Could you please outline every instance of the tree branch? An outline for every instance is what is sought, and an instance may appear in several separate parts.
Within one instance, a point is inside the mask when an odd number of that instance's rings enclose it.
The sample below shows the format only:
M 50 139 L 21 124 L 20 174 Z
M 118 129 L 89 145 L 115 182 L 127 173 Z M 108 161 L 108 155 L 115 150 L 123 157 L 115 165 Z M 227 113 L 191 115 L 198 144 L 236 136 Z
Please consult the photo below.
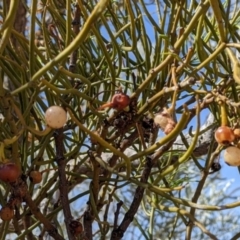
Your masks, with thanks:
M 72 220 L 72 218 L 69 201 L 68 196 L 68 190 L 69 190 L 66 176 L 65 171 L 66 163 L 64 155 L 64 148 L 63 139 L 64 139 L 63 128 L 56 130 L 54 134 L 56 150 L 56 161 L 58 165 L 59 181 L 59 186 L 61 203 L 63 208 L 64 219 L 68 235 L 69 240 L 74 240 L 75 238 L 70 228 L 70 224 Z
M 123 236 L 128 227 L 133 220 L 142 200 L 145 189 L 144 187 L 140 186 L 139 185 L 136 189 L 133 200 L 128 211 L 126 213 L 120 225 L 112 231 L 111 240 L 120 240 Z M 147 183 L 151 170 L 155 163 L 155 161 L 169 149 L 173 143 L 173 141 L 170 141 L 170 142 L 161 148 L 158 152 L 158 154 L 156 158 L 153 154 L 154 157 L 148 156 L 146 157 L 146 161 L 145 165 L 140 181 L 142 183 Z

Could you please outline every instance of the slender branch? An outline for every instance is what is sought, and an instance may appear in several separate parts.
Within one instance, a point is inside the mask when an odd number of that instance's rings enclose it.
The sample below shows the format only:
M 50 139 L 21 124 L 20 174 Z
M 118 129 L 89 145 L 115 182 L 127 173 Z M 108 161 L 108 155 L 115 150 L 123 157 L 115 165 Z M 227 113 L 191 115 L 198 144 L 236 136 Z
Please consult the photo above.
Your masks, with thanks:
M 210 155 L 211 157 L 206 160 L 206 162 L 204 170 L 202 176 L 202 178 L 198 184 L 197 188 L 196 189 L 195 193 L 192 199 L 192 202 L 195 203 L 197 202 L 199 197 L 200 197 L 202 189 L 203 189 L 205 182 L 208 176 L 210 167 L 215 158 L 219 155 L 220 149 L 219 147 L 218 147 L 215 152 L 214 152 Z M 186 230 L 186 240 L 190 240 L 191 238 L 192 227 L 193 227 L 192 223 L 190 221 L 190 225 L 189 223 Z M 194 216 L 195 214 L 196 209 L 195 208 L 191 208 L 190 212 L 191 216 Z
M 58 166 L 59 180 L 59 185 L 61 204 L 62 204 L 64 217 L 66 228 L 67 229 L 68 237 L 70 240 L 74 240 L 75 238 L 72 232 L 71 233 L 70 225 L 72 218 L 69 201 L 68 196 L 68 184 L 65 171 L 66 163 L 64 155 L 64 149 L 63 138 L 64 140 L 63 128 L 56 130 L 54 134 L 56 150 L 56 161 Z
M 60 236 L 56 229 L 51 223 L 41 212 L 39 208 L 32 199 L 27 189 L 27 185 L 20 177 L 16 182 L 12 183 L 11 184 L 11 192 L 12 192 L 8 203 L 12 205 L 16 205 L 22 202 L 24 200 L 31 211 L 31 212 L 36 218 L 36 219 L 42 223 L 48 232 L 50 236 L 57 240 L 61 240 L 65 239 L 61 236 Z
M 132 221 L 139 207 L 142 200 L 145 189 L 145 188 L 144 188 L 140 186 L 136 189 L 133 200 L 128 211 L 126 213 L 120 225 L 112 231 L 111 240 L 119 240 L 123 237 L 125 232 Z M 146 163 L 141 177 L 141 181 L 142 183 L 146 183 L 151 172 L 152 166 L 152 161 L 151 157 L 146 157 Z
M 80 30 L 79 31 L 80 25 L 80 18 L 81 12 L 78 4 L 75 4 L 75 9 L 73 18 L 72 23 L 72 28 L 75 35 L 77 35 L 78 34 Z M 69 71 L 73 73 L 75 72 L 77 59 L 78 49 L 76 49 L 71 53 L 69 61 Z M 70 41 L 70 39 L 67 41 L 66 42 Z M 70 32 L 70 29 L 69 30 Z
M 163 211 L 171 212 L 175 212 L 180 214 L 183 215 L 184 215 L 190 218 L 193 223 L 200 228 L 202 232 L 209 236 L 211 239 L 218 240 L 218 238 L 213 234 L 208 231 L 198 220 L 187 211 L 183 209 L 181 209 L 177 207 L 170 207 L 164 206 L 160 204 L 155 204 L 155 207 Z
M 24 218 L 23 224 L 24 222 L 24 227 L 26 230 L 30 228 L 32 224 L 31 217 L 32 213 L 27 213 Z M 30 232 L 32 231 L 28 232 L 26 236 L 28 240 L 34 239 L 34 236 L 32 232 Z M 19 234 L 20 236 L 21 231 Z
M 51 68 L 55 66 L 59 63 L 64 60 L 68 57 L 68 55 L 72 53 L 72 51 L 76 50 L 81 43 L 85 40 L 92 28 L 92 26 L 97 20 L 105 9 L 106 6 L 108 2 L 108 0 L 100 0 L 92 12 L 87 19 L 82 29 L 73 41 L 61 52 L 51 61 L 49 62 L 42 68 L 32 77 L 32 81 L 36 81 L 37 80 L 42 76 Z
M 92 217 L 90 205 L 88 204 L 86 211 L 85 211 L 83 216 L 84 230 L 84 234 L 87 240 L 92 240 L 93 238 L 92 229 L 92 225 L 93 217 Z
M 123 201 L 121 201 L 117 203 L 117 208 L 114 215 L 115 215 L 114 219 L 114 223 L 113 228 L 116 229 L 117 228 L 118 218 L 120 211 L 122 204 L 123 206 Z
M 240 237 L 240 232 L 238 233 L 231 238 L 230 240 L 238 240 Z
M 136 189 L 133 200 L 120 225 L 112 231 L 111 240 L 120 240 L 123 236 L 128 227 L 133 220 L 142 200 L 145 189 L 144 187 L 140 186 L 139 185 Z M 170 148 L 173 142 L 174 141 L 170 141 L 169 143 L 162 147 L 156 159 L 149 156 L 146 157 L 146 161 L 144 169 L 141 176 L 140 182 L 143 183 L 147 183 L 152 168 L 156 160 L 157 159 Z M 161 150 L 161 155 L 160 153 Z
M 225 29 L 224 22 L 221 12 L 220 5 L 219 7 L 219 2 L 214 0 L 209 0 L 210 3 L 216 19 L 217 23 L 220 36 L 220 38 L 222 42 L 226 41 L 226 33 Z
M 1 55 L 9 41 L 9 39 L 11 35 L 12 30 L 14 26 L 15 17 L 18 9 L 19 1 L 20 0 L 15 0 L 17 1 L 10 1 L 9 10 L 9 11 L 5 20 L 6 21 L 4 25 L 2 27 L 1 32 L 3 31 L 1 38 L 0 49 L 0 54 L 1 52 Z

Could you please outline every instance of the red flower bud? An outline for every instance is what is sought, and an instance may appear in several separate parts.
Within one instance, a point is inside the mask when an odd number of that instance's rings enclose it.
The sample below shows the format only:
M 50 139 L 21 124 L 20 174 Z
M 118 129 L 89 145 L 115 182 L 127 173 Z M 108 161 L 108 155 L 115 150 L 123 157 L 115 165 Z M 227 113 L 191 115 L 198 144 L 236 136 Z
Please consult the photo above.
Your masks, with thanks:
M 98 110 L 101 110 L 107 107 L 110 107 L 118 110 L 118 111 L 122 110 L 127 107 L 130 103 L 130 99 L 128 95 L 122 93 L 119 93 L 115 94 L 112 98 L 111 102 L 106 103 L 99 107 Z

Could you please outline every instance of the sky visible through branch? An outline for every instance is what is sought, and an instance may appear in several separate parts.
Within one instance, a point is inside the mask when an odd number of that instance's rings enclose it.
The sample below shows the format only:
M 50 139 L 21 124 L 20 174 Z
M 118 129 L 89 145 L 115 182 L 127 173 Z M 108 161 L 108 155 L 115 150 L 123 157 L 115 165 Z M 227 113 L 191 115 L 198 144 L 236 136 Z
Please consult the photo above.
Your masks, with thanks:
M 72 104 L 80 112 L 79 116 L 84 116 L 85 120 L 85 126 L 89 123 L 85 113 L 89 114 L 91 121 L 91 126 L 87 126 L 91 131 L 95 130 L 93 125 L 102 120 L 109 112 L 100 113 L 95 110 L 96 115 L 92 114 L 93 107 L 97 108 L 100 103 L 96 101 L 109 101 L 110 95 L 105 92 L 115 92 L 118 83 L 121 83 L 124 87 L 123 91 L 129 95 L 135 90 L 130 79 L 132 72 L 138 77 L 138 72 L 142 70 L 140 75 L 141 79 L 138 83 L 138 87 L 149 75 L 149 67 L 154 59 L 154 52 L 156 52 L 156 42 L 157 36 L 163 43 L 159 50 L 161 59 L 162 56 L 174 56 L 181 65 L 186 56 L 184 54 L 194 45 L 201 44 L 205 46 L 201 40 L 209 35 L 204 28 L 202 35 L 197 39 L 195 29 L 190 34 L 179 55 L 174 52 L 174 47 L 170 45 L 164 53 L 163 48 L 172 39 L 164 33 L 169 31 L 170 20 L 167 18 L 163 27 L 156 33 L 155 28 L 151 22 L 150 17 L 161 26 L 158 11 L 163 14 L 165 6 L 171 5 L 172 1 L 160 1 L 157 9 L 155 2 L 146 5 L 147 11 L 152 14 L 148 17 L 140 6 L 144 27 L 146 31 L 147 38 L 142 38 L 138 36 L 136 44 L 138 51 L 129 51 L 130 46 L 134 43 L 135 39 L 131 37 L 130 29 L 123 33 L 124 37 L 116 37 L 115 43 L 120 45 L 119 49 L 125 49 L 122 54 L 116 54 L 116 59 L 114 64 L 107 65 L 110 61 L 103 64 L 101 69 L 102 79 L 92 83 L 93 95 L 98 96 L 92 101 L 85 100 L 89 97 L 86 93 L 86 99 L 73 95 L 77 101 Z M 152 170 L 153 174 L 148 178 L 148 183 L 160 187 L 165 186 L 160 180 L 174 185 L 170 187 L 183 187 L 175 191 L 172 197 L 173 201 L 161 195 L 156 194 L 149 189 L 146 189 L 140 206 L 133 222 L 127 230 L 123 239 L 156 240 L 167 239 L 171 236 L 171 231 L 175 225 L 179 235 L 179 239 L 184 239 L 187 224 L 182 221 L 179 215 L 187 216 L 186 211 L 191 211 L 190 205 L 179 204 L 181 212 L 181 214 L 177 214 L 174 196 L 180 199 L 188 199 L 190 202 L 203 175 L 192 159 L 177 167 L 178 169 L 164 179 L 158 179 L 157 175 L 163 168 L 164 162 L 174 156 L 180 158 L 186 151 L 182 151 L 171 148 L 157 163 Z M 239 201 L 240 190 L 239 185 L 239 173 L 237 167 L 231 167 L 225 164 L 221 154 L 220 158 L 221 170 L 207 177 L 205 185 L 197 202 L 201 206 L 196 210 L 195 217 L 199 222 L 195 221 L 195 225 L 199 227 L 193 227 L 192 239 L 207 239 L 200 229 L 202 224 L 212 233 L 219 237 L 220 235 L 220 240 L 228 240 L 240 231 L 238 208 L 216 211 L 203 210 L 206 205 L 216 208 L 234 202 Z M 137 184 L 134 184 L 138 178 L 143 168 L 143 154 L 136 167 L 131 174 L 132 179 L 128 181 L 112 173 L 108 188 L 109 194 L 115 183 L 118 187 L 112 198 L 103 200 L 111 202 L 109 212 L 107 219 L 108 223 L 113 223 L 118 201 L 124 200 L 118 219 L 119 225 L 132 202 Z M 84 163 L 89 161 L 86 153 L 92 144 L 86 132 L 82 131 L 79 126 L 64 132 L 68 138 L 65 142 L 69 147 L 70 151 L 73 149 L 77 141 L 81 141 L 82 145 L 78 148 L 79 154 L 77 158 L 68 162 L 66 172 L 68 177 L 79 173 L 73 167 L 77 162 Z M 73 200 L 71 207 L 73 217 L 76 218 L 83 215 L 89 200 L 89 190 L 92 182 L 90 177 L 83 174 L 83 181 L 75 186 L 69 194 L 69 198 Z M 183 104 L 195 94 L 184 89 L 177 100 L 174 115 L 175 120 L 178 122 L 183 114 Z M 40 98 L 45 98 L 35 104 L 34 108 L 39 110 L 39 119 L 41 118 L 46 107 L 59 98 L 54 99 L 54 94 L 49 97 L 49 92 L 44 90 L 39 94 Z M 92 58 L 97 62 L 103 55 L 103 48 L 99 47 L 97 36 L 93 34 L 88 36 L 92 45 L 88 44 L 83 46 L 91 47 Z M 202 82 L 198 80 L 191 89 L 195 91 L 201 90 L 212 91 L 212 88 L 219 83 L 219 76 L 230 74 L 228 69 L 220 69 L 222 72 L 215 81 L 210 82 L 215 75 L 213 74 L 207 79 L 211 84 L 206 83 L 206 89 L 201 89 Z M 141 92 L 138 101 L 140 106 L 154 94 L 158 94 L 151 87 L 155 84 L 149 84 L 150 87 Z M 145 149 L 137 140 L 123 153 L 129 157 Z M 184 137 L 194 133 L 197 127 L 196 122 L 197 117 L 195 115 L 188 124 L 188 128 L 182 131 Z M 183 77 L 187 76 L 193 69 L 202 63 L 196 56 L 185 70 L 186 72 L 180 77 L 179 82 L 184 80 Z M 86 52 L 81 52 L 81 62 L 87 62 L 82 65 L 87 76 L 91 71 L 91 66 L 88 60 Z M 59 38 L 55 38 L 50 42 L 55 46 L 61 46 L 54 52 L 49 51 L 50 55 L 50 61 L 60 54 L 58 51 L 65 44 L 58 42 Z M 112 38 L 105 25 L 100 23 L 100 30 L 103 38 L 111 44 Z M 55 205 L 55 199 L 59 199 L 59 192 L 56 190 L 51 199 L 41 202 L 40 207 L 42 211 L 47 201 L 51 201 L 49 205 Z M 205 55 L 212 54 L 217 46 L 216 42 L 211 40 L 205 49 Z M 201 111 L 200 120 L 203 126 L 210 113 L 211 106 Z M 47 72 L 45 76 L 51 79 L 56 72 L 62 70 L 56 66 Z M 54 87 L 60 92 L 64 81 L 69 78 L 66 77 L 55 83 Z M 172 93 L 167 96 L 169 97 L 163 105 L 170 108 L 174 98 Z M 58 216 L 59 223 L 65 232 L 63 212 L 61 210 Z M 90 87 L 85 83 L 90 81 L 84 81 L 84 87 L 78 89 L 78 93 L 85 94 Z M 197 162 L 200 166 L 204 166 L 207 156 L 203 155 L 198 158 Z M 93 232 L 98 230 L 103 226 L 96 220 L 93 225 Z M 116 34 L 114 24 L 111 25 L 111 20 L 106 18 L 109 23 L 108 27 L 112 30 L 112 35 Z M 101 154 L 102 159 L 107 162 L 109 157 L 108 150 Z M 119 16 L 123 18 L 118 20 L 125 23 L 127 18 L 124 14 L 125 8 Z M 105 206 L 100 210 L 99 217 L 104 220 Z M 166 135 L 159 129 L 157 141 Z M 188 6 L 196 7 L 199 3 L 187 1 Z M 118 76 L 114 78 L 115 68 L 122 69 Z M 41 190 L 41 187 L 36 187 L 35 191 L 34 199 Z M 199 76 L 204 76 L 206 68 L 198 72 Z M 194 98 L 194 102 L 188 105 L 189 109 L 195 107 L 196 103 Z M 100 233 L 96 233 L 92 239 L 99 240 Z M 49 157 L 48 153 L 45 153 L 44 160 L 52 161 Z M 214 15 L 210 10 L 205 14 L 210 18 Z M 166 80 L 159 78 L 159 84 L 170 82 Z M 54 182 L 50 191 L 59 188 Z M 214 62 L 210 62 L 207 67 L 215 68 Z M 43 62 L 39 60 L 40 68 L 44 69 Z M 27 164 L 31 164 L 31 153 L 28 158 Z M 176 33 L 181 32 L 181 27 L 176 27 Z M 57 171 L 52 171 L 48 178 L 54 175 Z M 117 66 L 120 61 L 122 57 L 122 67 Z M 183 21 L 182 25 L 187 28 L 188 24 Z M 134 12 L 134 16 L 140 16 L 139 12 Z M 90 110 L 84 111 L 89 108 L 86 102 L 92 107 Z M 34 233 L 39 234 L 39 229 L 35 229 Z M 38 155 L 38 145 L 34 154 Z M 143 59 L 144 63 L 138 62 L 138 59 Z M 158 62 L 153 67 L 157 67 L 161 63 Z M 102 90 L 106 90 L 103 94 L 99 94 Z M 112 71 L 108 69 L 110 65 L 112 66 Z M 154 115 L 156 109 L 160 110 L 157 106 L 154 110 Z M 191 15 L 186 12 L 186 17 Z M 53 140 L 49 145 L 54 145 Z M 198 29 L 202 26 L 198 23 Z M 137 35 L 141 31 L 135 31 Z M 133 64 L 139 64 L 139 68 Z M 96 71 L 93 75 L 100 73 Z M 165 226 L 166 231 L 162 232 Z M 223 1 L 223 6 L 227 4 Z M 167 11 L 171 11 L 168 6 Z M 140 27 L 140 22 L 136 21 Z M 85 48 L 79 50 L 86 51 Z M 72 120 L 71 123 L 77 125 Z M 154 209 L 154 204 L 158 204 Z M 118 178 L 121 180 L 113 181 Z M 13 233 L 12 238 L 16 237 Z M 41 89 L 47 88 L 47 85 Z M 130 57 L 132 61 L 128 61 Z M 73 135 L 72 139 L 69 135 Z M 108 237 L 110 240 L 109 232 Z

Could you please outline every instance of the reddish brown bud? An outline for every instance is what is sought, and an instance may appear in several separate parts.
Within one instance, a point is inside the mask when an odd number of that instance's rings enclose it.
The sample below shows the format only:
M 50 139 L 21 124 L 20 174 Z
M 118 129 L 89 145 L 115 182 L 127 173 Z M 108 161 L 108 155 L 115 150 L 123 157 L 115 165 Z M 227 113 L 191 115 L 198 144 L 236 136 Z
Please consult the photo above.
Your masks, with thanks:
M 31 181 L 35 184 L 40 183 L 42 180 L 42 176 L 41 172 L 37 171 L 31 171 L 29 175 L 30 181 Z
M 70 222 L 70 226 L 69 224 L 71 232 L 76 236 L 82 233 L 83 232 L 83 228 L 82 224 L 78 221 L 77 220 L 73 220 Z
M 6 206 L 2 208 L 0 212 L 0 217 L 3 221 L 7 221 L 11 220 L 14 216 L 14 210 L 11 208 L 7 206 Z
M 20 169 L 15 163 L 14 163 L 8 162 L 10 163 L 1 164 L 0 167 L 0 180 L 4 181 L 5 182 L 15 182 L 20 175 L 21 174 Z
M 118 110 L 118 111 L 122 110 L 127 107 L 130 103 L 130 99 L 128 95 L 122 93 L 119 93 L 115 94 L 112 98 L 111 102 L 109 102 L 105 104 L 104 104 L 97 109 L 100 110 L 101 110 L 107 107 L 110 107 Z

